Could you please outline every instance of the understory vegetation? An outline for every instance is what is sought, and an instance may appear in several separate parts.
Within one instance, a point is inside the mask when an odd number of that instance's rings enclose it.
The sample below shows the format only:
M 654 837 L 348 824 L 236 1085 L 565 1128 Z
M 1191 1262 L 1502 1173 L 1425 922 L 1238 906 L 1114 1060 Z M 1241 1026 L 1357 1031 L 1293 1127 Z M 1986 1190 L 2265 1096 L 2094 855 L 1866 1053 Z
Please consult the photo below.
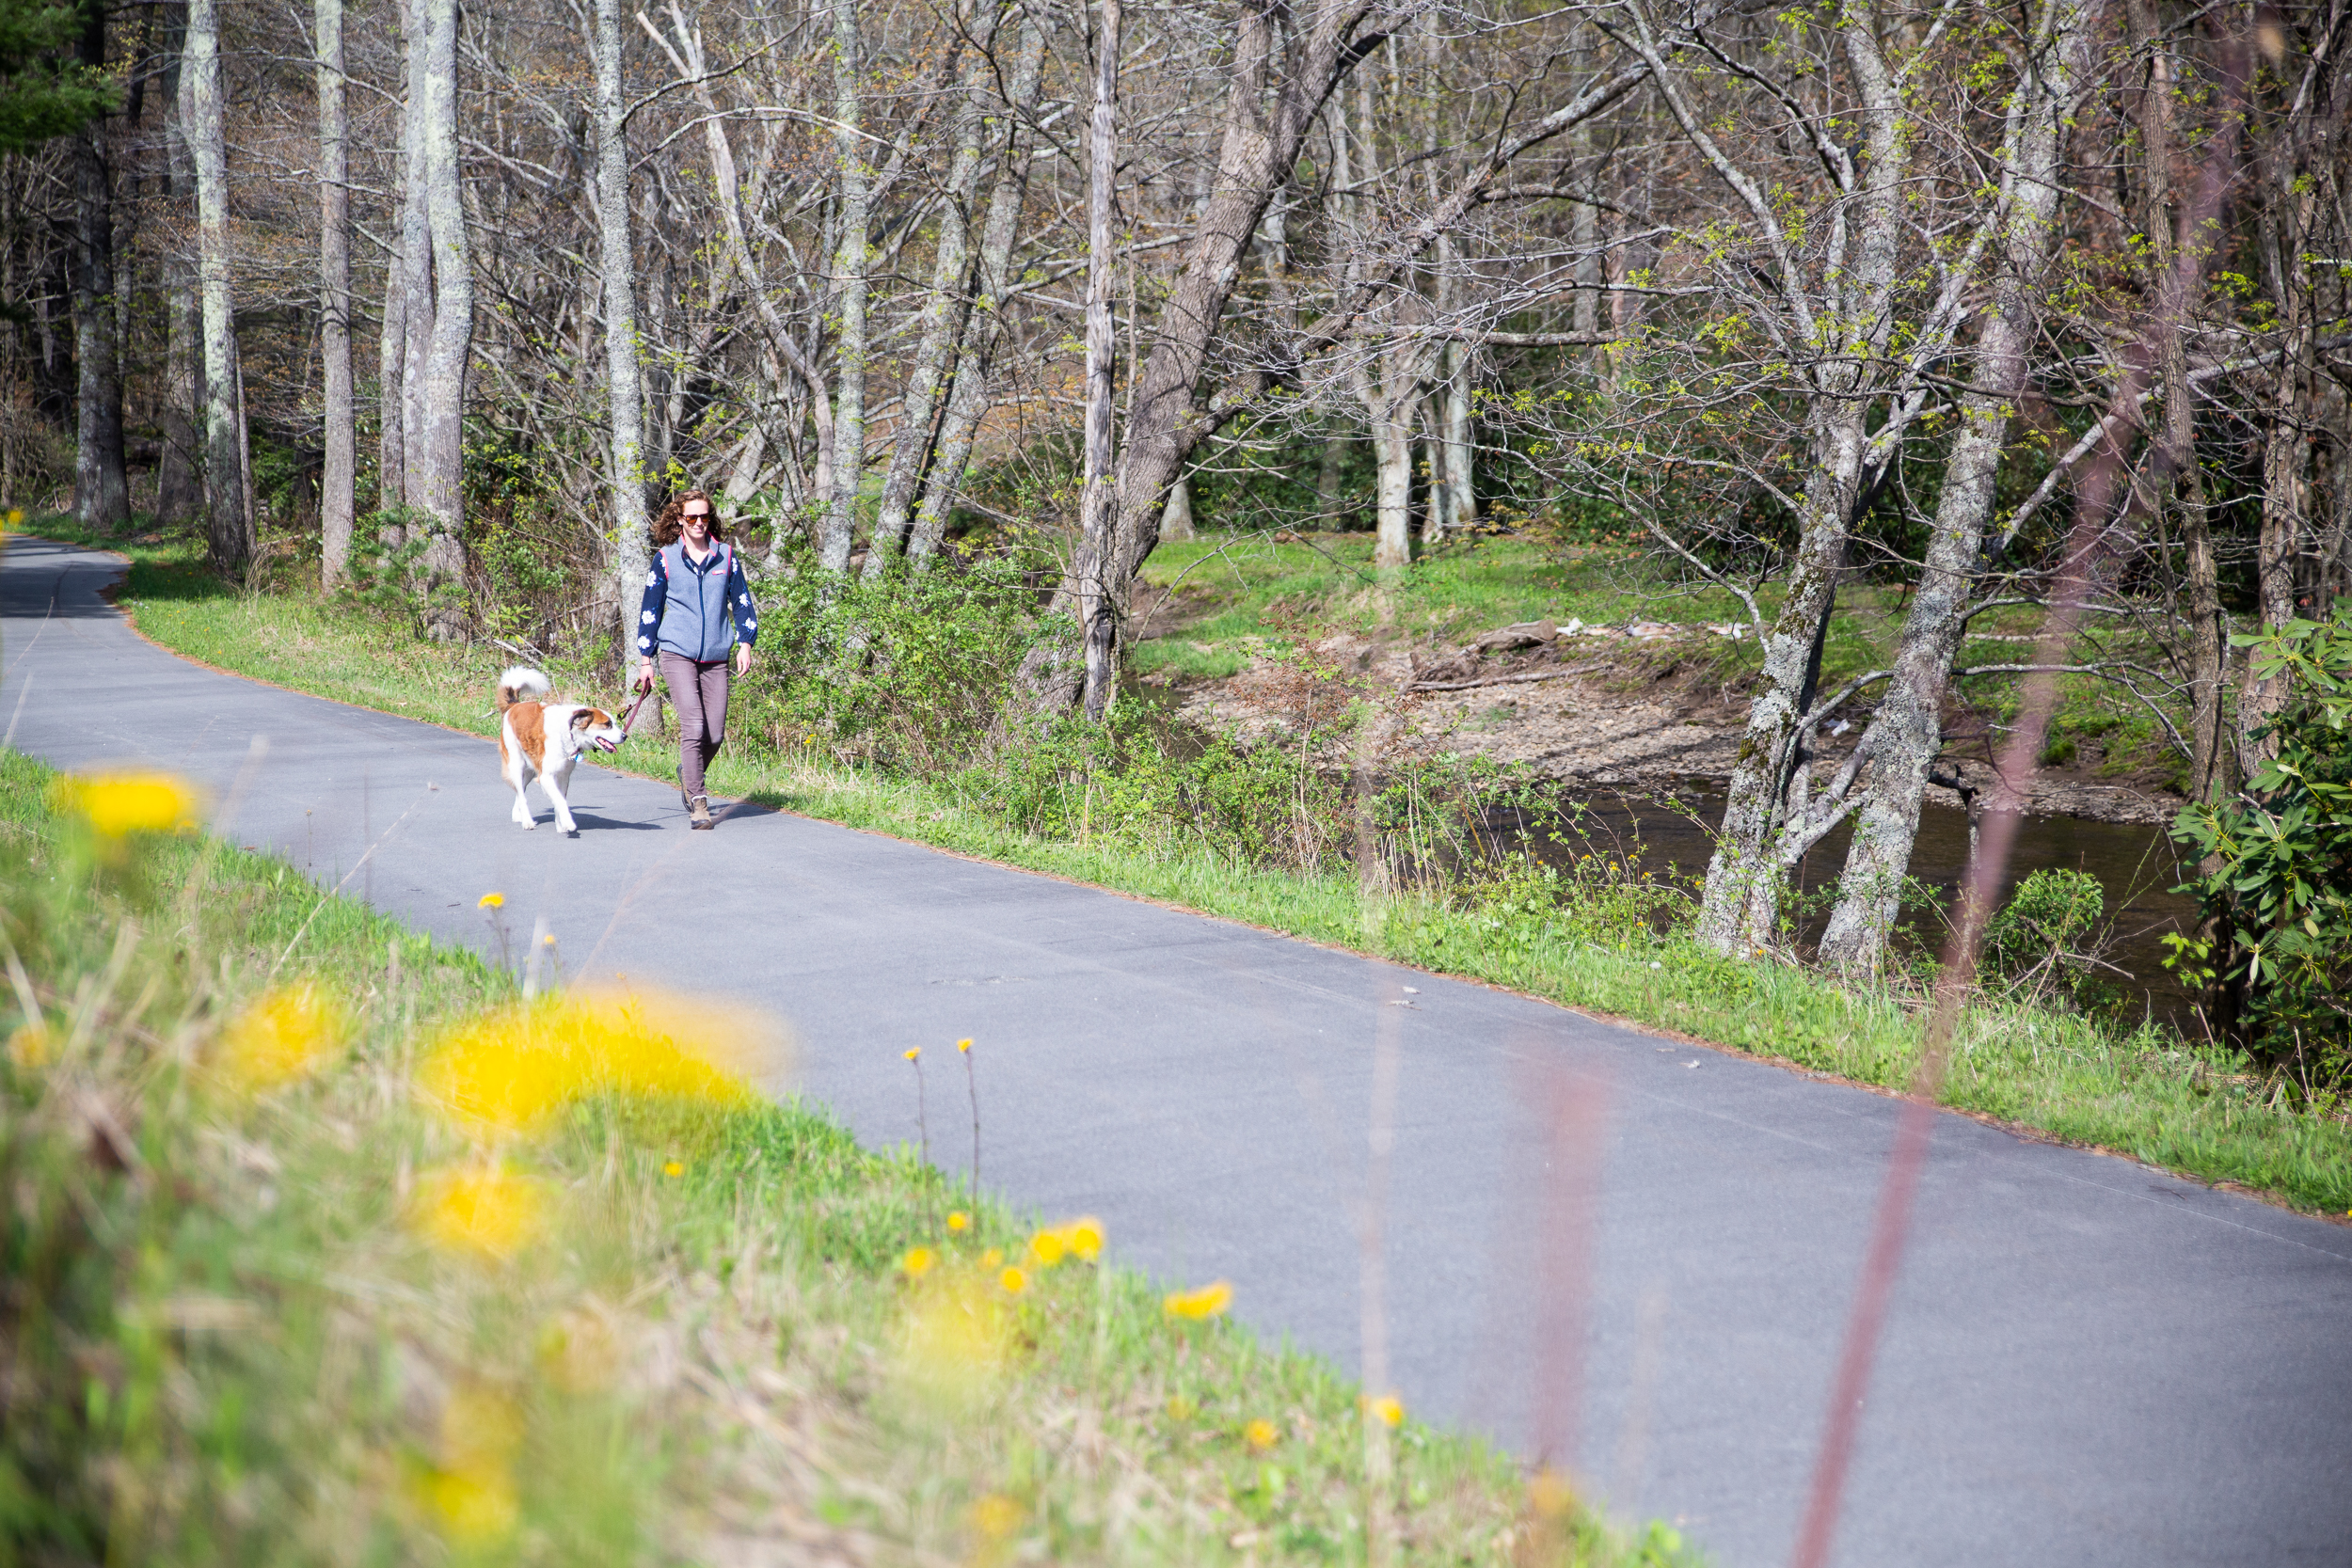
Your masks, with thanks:
M 1669 1564 L 1685 1557 L 1671 1530 L 1626 1541 L 1480 1444 L 1422 1429 L 1302 1355 L 1266 1351 L 1222 1315 L 1230 1291 L 1166 1289 L 1102 1262 L 1103 1227 L 1081 1215 L 1041 1227 L 962 1192 L 905 1152 L 866 1152 L 820 1113 L 749 1090 L 784 1066 L 789 1046 L 766 1021 L 657 994 L 566 993 L 543 971 L 535 987 L 315 889 L 286 864 L 192 834 L 202 804 L 163 777 L 72 780 L 0 752 L 0 1179 L 9 1198 L 0 1221 L 0 1557 L 22 1562 L 671 1561 L 808 1552 L 834 1560 L 1358 1561 L 1375 1498 L 1384 1498 L 1402 1561 Z M 1367 1430 L 1379 1425 L 1392 1472 L 1385 1489 L 1367 1488 Z
M 1054 873 L 1542 996 L 1878 1086 L 1907 1087 L 1917 1067 L 1931 967 L 1916 959 L 1878 986 L 1843 985 L 1796 963 L 1756 963 L 1709 951 L 1690 935 L 1691 892 L 1523 774 L 1462 760 L 1360 768 L 1382 715 L 1337 672 L 1313 672 L 1323 717 L 1283 743 L 1247 744 L 1174 724 L 1138 692 L 1114 705 L 1109 722 L 1008 725 L 977 693 L 1002 689 L 1037 626 L 1013 566 L 980 562 L 961 574 L 853 587 L 822 604 L 794 578 L 762 584 L 772 639 L 741 692 L 743 715 L 711 776 L 720 792 Z M 2321 1072 L 2283 1073 L 2257 1052 L 2181 1037 L 2097 983 L 2095 888 L 2047 877 L 2029 881 L 1990 931 L 1991 964 L 1943 1092 L 1947 1104 L 2214 1181 L 2233 1181 L 2325 1213 L 2352 1212 L 2352 1139 L 2339 1082 Z M 143 631 L 167 647 L 234 672 L 481 734 L 491 732 L 490 682 L 512 648 L 429 646 L 397 620 L 306 592 L 224 594 L 179 546 L 144 549 L 122 598 Z M 1502 847 L 1490 826 L 1502 807 L 1536 812 L 1565 843 L 1541 860 Z M 629 769 L 668 777 L 674 762 L 648 735 L 619 759 Z M 596 691 L 599 673 L 585 663 L 557 674 L 568 690 Z

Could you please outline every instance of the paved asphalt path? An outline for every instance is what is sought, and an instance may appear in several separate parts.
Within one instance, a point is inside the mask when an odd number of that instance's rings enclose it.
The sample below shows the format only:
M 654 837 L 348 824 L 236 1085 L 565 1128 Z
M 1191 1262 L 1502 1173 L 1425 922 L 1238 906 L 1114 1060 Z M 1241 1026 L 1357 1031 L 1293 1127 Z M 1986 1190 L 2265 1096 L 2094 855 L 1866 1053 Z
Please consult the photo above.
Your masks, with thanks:
M 498 889 L 518 931 L 544 913 L 570 957 L 648 982 L 733 990 L 786 1014 L 802 1040 L 801 1084 L 875 1146 L 915 1136 L 906 1045 L 932 1050 L 933 1152 L 953 1168 L 970 1153 L 946 1046 L 976 1036 L 987 1185 L 1048 1215 L 1100 1213 L 1120 1259 L 1175 1282 L 1232 1278 L 1243 1321 L 1354 1368 L 1360 1326 L 1355 1209 L 1363 1186 L 1372 1066 L 1385 1029 L 1401 1077 L 1384 1234 L 1395 1386 L 1416 1415 L 1488 1430 L 1523 1449 L 1566 1441 L 1621 1515 L 1667 1517 L 1730 1568 L 1788 1560 L 1895 1118 L 1890 1100 L 1255 930 L 786 814 L 739 810 L 711 833 L 690 833 L 671 788 L 585 768 L 574 785 L 580 837 L 514 828 L 489 742 L 210 673 L 146 644 L 100 598 L 112 559 L 20 538 L 0 568 L 1 708 L 18 747 L 67 768 L 134 758 L 184 771 L 223 795 L 260 736 L 269 748 L 226 830 L 334 883 L 390 830 L 350 890 L 446 941 L 494 947 L 475 900 Z M 1942 1117 L 1861 1435 L 1835 1560 L 1844 1565 L 2352 1564 L 2352 1231 L 2106 1159 Z

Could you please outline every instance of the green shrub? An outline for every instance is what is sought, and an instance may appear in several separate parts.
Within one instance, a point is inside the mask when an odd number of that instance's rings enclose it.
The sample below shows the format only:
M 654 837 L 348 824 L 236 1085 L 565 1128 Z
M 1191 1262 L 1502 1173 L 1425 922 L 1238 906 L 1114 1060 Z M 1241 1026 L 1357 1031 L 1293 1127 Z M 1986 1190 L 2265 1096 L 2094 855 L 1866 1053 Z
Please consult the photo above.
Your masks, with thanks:
M 2082 870 L 2048 869 L 2032 872 L 1985 927 L 1980 972 L 2016 994 L 2089 1001 L 2098 962 L 2094 949 L 2106 912 L 2105 888 L 2096 876 Z

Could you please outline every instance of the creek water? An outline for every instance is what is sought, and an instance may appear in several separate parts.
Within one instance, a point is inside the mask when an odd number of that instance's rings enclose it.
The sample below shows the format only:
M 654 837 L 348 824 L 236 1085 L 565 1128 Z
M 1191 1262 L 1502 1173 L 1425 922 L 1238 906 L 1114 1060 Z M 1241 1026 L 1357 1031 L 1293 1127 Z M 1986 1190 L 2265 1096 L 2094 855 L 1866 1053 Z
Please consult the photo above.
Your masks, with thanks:
M 2021 822 L 2001 892 L 2004 900 L 2036 870 L 2059 868 L 2090 872 L 2106 889 L 2106 916 L 2098 956 L 2109 968 L 2100 977 L 2113 988 L 2143 1001 L 2147 1015 L 2188 1032 L 2195 1028 L 2189 998 L 2162 965 L 2164 934 L 2194 927 L 2195 900 L 2169 891 L 2184 879 L 2176 847 L 2162 827 L 2034 816 Z M 1722 816 L 1721 791 L 1702 787 L 1583 795 L 1575 829 L 1561 831 L 1521 819 L 1494 824 L 1505 836 L 1547 861 L 1569 861 L 1591 850 L 1638 854 L 1642 868 L 1693 884 L 1703 873 L 1711 850 L 1709 832 Z M 1950 909 L 1969 855 L 1968 826 L 1962 811 L 1930 804 L 1924 812 L 1908 875 L 1933 892 L 1934 899 L 1906 903 L 1898 940 L 1906 946 L 1940 954 L 1949 931 L 1940 910 Z M 1799 870 L 1799 893 L 1822 895 L 1800 902 L 1799 939 L 1808 944 L 1819 938 L 1851 832 L 1843 827 L 1814 848 Z

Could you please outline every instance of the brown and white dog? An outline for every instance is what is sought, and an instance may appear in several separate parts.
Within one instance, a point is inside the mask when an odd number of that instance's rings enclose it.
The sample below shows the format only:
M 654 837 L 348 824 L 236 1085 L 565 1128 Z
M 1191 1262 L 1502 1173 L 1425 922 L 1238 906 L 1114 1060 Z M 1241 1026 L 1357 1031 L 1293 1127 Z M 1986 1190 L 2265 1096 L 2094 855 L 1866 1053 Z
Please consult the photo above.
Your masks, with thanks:
M 496 695 L 501 718 L 500 744 L 502 776 L 516 792 L 512 819 L 529 832 L 537 825 L 525 795 L 526 786 L 535 775 L 563 832 L 575 835 L 579 832 L 565 796 L 578 757 L 590 751 L 611 753 L 626 736 L 611 713 L 587 705 L 545 703 L 552 689 L 547 675 L 527 667 L 512 667 L 501 675 Z

